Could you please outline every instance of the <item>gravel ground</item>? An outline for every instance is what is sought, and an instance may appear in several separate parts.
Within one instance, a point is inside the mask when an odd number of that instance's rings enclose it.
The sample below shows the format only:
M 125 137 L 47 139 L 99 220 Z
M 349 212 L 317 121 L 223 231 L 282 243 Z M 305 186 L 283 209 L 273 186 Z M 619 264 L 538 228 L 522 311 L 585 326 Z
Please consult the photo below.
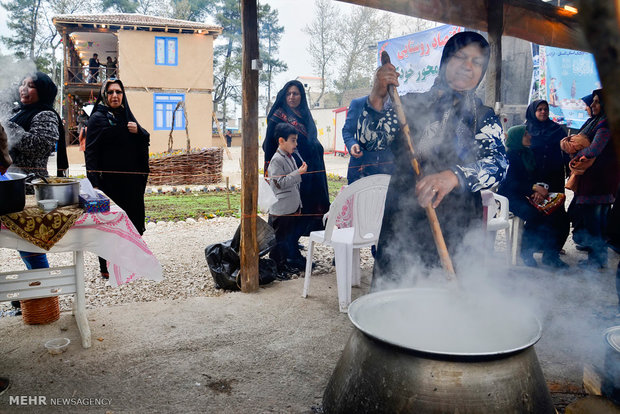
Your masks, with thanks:
M 232 239 L 241 219 L 230 217 L 216 217 L 208 220 L 202 219 L 197 221 L 190 219 L 186 221 L 149 223 L 143 237 L 151 250 L 162 264 L 164 280 L 157 282 L 146 279 L 140 279 L 115 288 L 100 277 L 97 256 L 89 252 L 85 253 L 85 273 L 86 307 L 92 308 L 139 302 L 149 302 L 161 300 L 176 300 L 194 297 L 210 297 L 223 295 L 225 291 L 216 289 L 205 258 L 204 250 L 207 245 Z M 313 276 L 336 271 L 332 265 L 333 249 L 322 245 L 316 245 L 315 252 L 316 267 Z M 16 251 L 0 248 L 0 259 L 3 269 L 23 269 L 24 265 Z M 72 260 L 72 253 L 47 254 L 51 266 L 69 265 Z M 369 249 L 363 249 L 361 254 L 362 268 L 372 269 L 373 261 Z M 72 295 L 60 296 L 61 311 L 71 309 Z M 6 302 L 0 305 L 0 309 L 9 310 L 11 306 Z M 301 238 L 301 243 L 307 246 L 307 238 Z

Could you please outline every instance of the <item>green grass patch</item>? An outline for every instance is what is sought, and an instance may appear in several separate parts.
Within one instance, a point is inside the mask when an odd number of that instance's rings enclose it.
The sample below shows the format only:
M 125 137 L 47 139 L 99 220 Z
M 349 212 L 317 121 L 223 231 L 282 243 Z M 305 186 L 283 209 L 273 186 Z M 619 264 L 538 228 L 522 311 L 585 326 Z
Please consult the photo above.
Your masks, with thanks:
M 153 193 L 145 195 L 146 221 L 177 221 L 189 218 L 199 219 L 200 218 L 212 218 L 216 216 L 231 216 L 240 217 L 241 191 L 233 191 L 229 192 L 230 208 L 226 191 L 221 191 L 183 193 L 169 193 L 163 194 Z M 346 185 L 346 179 L 331 175 L 328 175 L 328 185 L 331 202 L 338 193 L 343 185 Z

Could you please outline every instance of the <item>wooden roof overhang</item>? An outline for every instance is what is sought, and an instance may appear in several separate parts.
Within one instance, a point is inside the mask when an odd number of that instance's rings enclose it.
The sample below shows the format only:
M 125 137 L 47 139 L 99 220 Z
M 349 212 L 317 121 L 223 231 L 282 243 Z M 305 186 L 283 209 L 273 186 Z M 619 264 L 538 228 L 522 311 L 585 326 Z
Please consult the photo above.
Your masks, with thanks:
M 494 9 L 498 7 L 503 8 L 503 35 L 516 37 L 543 45 L 587 51 L 589 48 L 582 33 L 576 14 L 567 10 L 539 0 L 467 0 L 463 1 L 451 0 L 336 0 L 338 1 L 387 11 L 482 31 L 489 32 L 489 15 L 499 11 Z

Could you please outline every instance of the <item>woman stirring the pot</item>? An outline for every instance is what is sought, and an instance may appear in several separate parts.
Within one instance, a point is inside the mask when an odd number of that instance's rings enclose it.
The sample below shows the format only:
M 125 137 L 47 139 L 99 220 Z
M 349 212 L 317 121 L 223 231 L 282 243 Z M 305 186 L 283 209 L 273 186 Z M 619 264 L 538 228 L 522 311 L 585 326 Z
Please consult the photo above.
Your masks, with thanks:
M 145 230 L 145 211 L 144 196 L 149 170 L 148 161 L 149 133 L 140 126 L 129 108 L 123 84 L 119 79 L 107 80 L 103 85 L 88 123 L 85 154 L 87 175 L 93 186 L 100 189 L 112 200 L 125 211 L 138 232 L 142 235 Z M 109 277 L 106 260 L 99 257 L 101 274 L 105 280 Z
M 489 57 L 489 43 L 480 35 L 471 31 L 455 34 L 447 43 L 442 54 L 438 77 L 429 92 L 404 95 L 402 100 L 417 157 L 424 177 L 417 177 L 412 167 L 408 145 L 401 134 L 394 109 L 384 109 L 389 85 L 398 86 L 398 75 L 393 65 L 387 63 L 377 70 L 372 91 L 358 121 L 358 139 L 366 150 L 382 150 L 389 147 L 395 155 L 395 171 L 392 176 L 386 199 L 385 210 L 373 274 L 372 290 L 377 290 L 404 285 L 415 277 L 415 269 L 438 267 L 440 261 L 426 214 L 425 207 L 430 206 L 436 210 L 448 249 L 454 258 L 456 253 L 467 254 L 468 248 L 479 242 L 468 238 L 471 230 L 482 230 L 482 205 L 479 191 L 493 186 L 504 178 L 507 166 L 504 147 L 501 141 L 502 128 L 499 120 L 491 108 L 485 106 L 474 93 L 487 68 Z M 466 255 L 475 263 L 475 255 Z
M 47 165 L 49 156 L 57 149 L 57 176 L 64 176 L 68 166 L 65 142 L 65 134 L 61 119 L 57 112 L 52 107 L 57 94 L 57 87 L 48 75 L 41 72 L 37 72 L 24 78 L 19 88 L 20 104 L 15 113 L 5 125 L 9 146 L 9 153 L 13 162 L 7 171 L 22 173 L 34 173 L 44 176 L 48 176 Z M 19 251 L 20 255 L 28 269 L 47 268 L 49 265 L 45 254 Z M 12 301 L 13 307 L 19 307 L 19 301 Z

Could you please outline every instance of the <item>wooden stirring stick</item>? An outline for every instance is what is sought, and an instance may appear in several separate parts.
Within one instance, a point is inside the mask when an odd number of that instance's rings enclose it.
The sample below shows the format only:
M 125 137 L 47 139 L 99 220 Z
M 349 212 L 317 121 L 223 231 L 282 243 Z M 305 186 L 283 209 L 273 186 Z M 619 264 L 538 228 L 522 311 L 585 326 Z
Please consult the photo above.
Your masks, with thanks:
M 435 209 L 430 205 L 425 208 L 426 214 L 430 224 L 434 240 L 441 262 L 442 266 L 447 273 L 448 280 L 453 280 L 456 276 L 452 263 L 442 232 Z M 401 125 L 401 131 L 408 145 L 411 157 L 411 164 L 417 176 L 422 177 L 421 170 L 412 143 L 410 132 L 400 98 L 394 85 L 388 85 L 388 93 L 393 103 L 393 107 L 396 113 L 398 120 Z M 382 66 L 391 62 L 387 51 L 382 51 L 381 56 Z

